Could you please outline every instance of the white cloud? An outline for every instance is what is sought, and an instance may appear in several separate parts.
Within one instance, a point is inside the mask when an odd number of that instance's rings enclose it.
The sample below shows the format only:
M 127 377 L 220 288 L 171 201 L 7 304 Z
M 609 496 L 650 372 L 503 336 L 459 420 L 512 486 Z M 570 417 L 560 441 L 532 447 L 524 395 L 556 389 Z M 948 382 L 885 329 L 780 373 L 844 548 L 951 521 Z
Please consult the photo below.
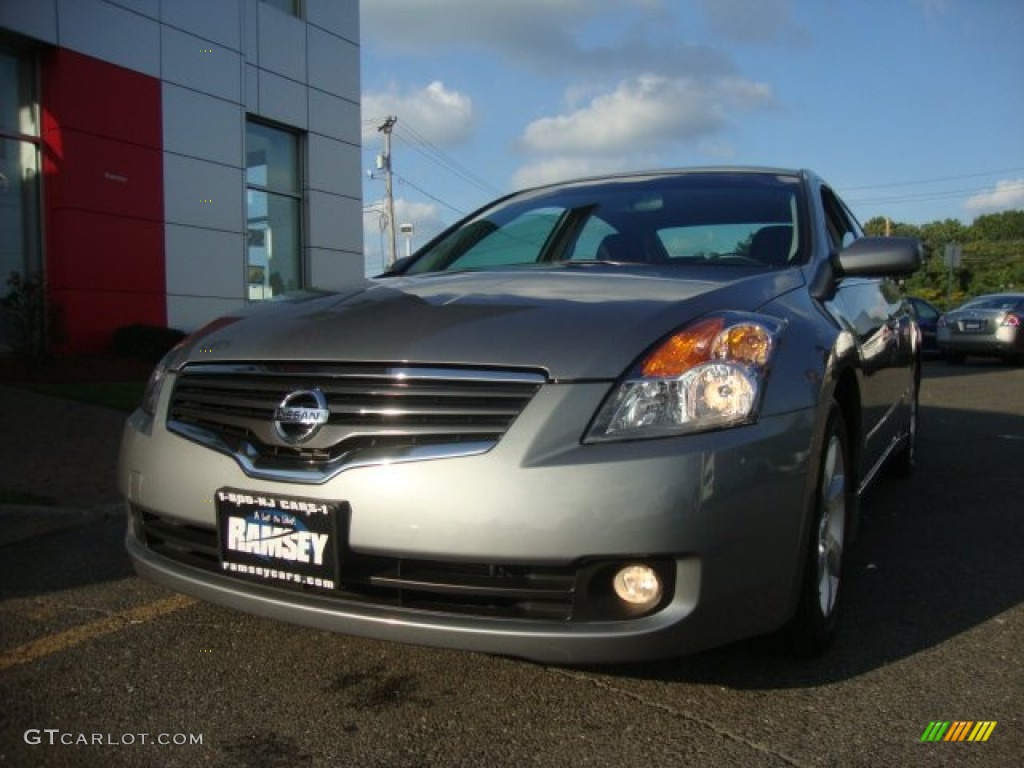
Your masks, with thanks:
M 1009 210 L 1024 209 L 1024 178 L 998 181 L 993 189 L 973 196 L 966 201 L 965 207 L 974 214 L 994 213 Z
M 796 25 L 792 18 L 792 0 L 700 0 L 698 4 L 701 8 L 714 32 L 725 39 L 744 44 L 757 43 L 802 44 L 809 42 L 810 36 L 806 29 Z
M 555 156 L 523 166 L 513 174 L 513 187 L 517 189 L 542 185 L 565 180 L 625 170 L 628 166 L 624 159 L 607 157 Z
M 395 203 L 396 217 L 400 224 L 413 224 L 415 229 L 414 238 L 422 239 L 427 236 L 431 237 L 439 232 L 444 226 L 439 206 L 433 203 L 427 203 L 407 200 L 403 198 L 396 198 Z
M 951 0 L 915 0 L 915 4 L 919 6 L 922 12 L 925 16 L 930 18 L 942 15 L 950 9 L 951 4 Z
M 656 69 L 694 74 L 728 73 L 735 70 L 730 58 L 717 49 L 672 38 L 657 40 L 672 14 L 665 3 L 657 0 L 492 0 L 364 0 L 360 8 L 364 45 L 371 41 L 383 49 L 434 56 L 439 48 L 484 51 L 533 71 L 556 75 L 608 73 L 626 74 Z M 585 32 L 594 21 L 608 20 L 621 33 L 616 41 L 602 44 L 584 42 Z
M 521 147 L 530 153 L 572 155 L 620 155 L 646 152 L 707 137 L 721 130 L 727 123 L 731 112 L 764 108 L 774 103 L 770 86 L 737 78 L 721 78 L 703 82 L 687 77 L 677 78 L 648 74 L 624 80 L 612 91 L 597 95 L 588 104 L 567 114 L 538 119 L 527 126 L 520 139 Z
M 402 92 L 394 90 L 364 94 L 362 100 L 362 111 L 364 122 L 362 139 L 365 144 L 373 141 L 379 126 L 388 115 L 396 115 L 399 120 L 398 132 L 406 124 L 420 136 L 436 145 L 452 145 L 466 140 L 472 133 L 475 124 L 473 102 L 470 96 L 455 90 L 449 90 L 441 81 L 433 81 L 425 87 L 417 90 Z

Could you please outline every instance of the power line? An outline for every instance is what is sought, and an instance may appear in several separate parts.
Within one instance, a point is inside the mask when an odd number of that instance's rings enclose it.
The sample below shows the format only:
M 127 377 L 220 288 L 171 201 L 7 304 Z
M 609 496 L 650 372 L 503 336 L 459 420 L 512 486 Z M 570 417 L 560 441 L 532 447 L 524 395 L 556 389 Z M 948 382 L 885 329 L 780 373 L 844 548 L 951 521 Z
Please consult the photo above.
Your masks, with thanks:
M 855 196 L 848 199 L 849 203 L 861 205 L 894 204 L 956 199 L 993 192 L 992 187 L 976 187 L 978 188 L 948 190 L 878 197 L 869 197 L 859 198 Z M 1024 189 L 1024 181 L 1001 185 L 999 191 Z
M 488 194 L 496 195 L 501 192 L 495 186 L 485 179 L 479 176 L 456 159 L 439 148 L 412 127 L 402 124 L 397 132 L 399 140 L 406 140 L 410 148 L 467 182 Z
M 426 191 L 414 183 L 396 173 L 395 176 L 401 184 L 408 185 L 426 197 L 439 204 L 462 216 L 467 216 L 466 212 L 454 206 Z
M 949 181 L 954 181 L 1024 172 L 1024 167 L 1018 167 L 986 172 L 980 172 L 912 181 L 892 182 L 843 188 L 845 192 L 879 189 L 897 187 L 923 185 Z
M 491 197 L 501 195 L 501 190 L 441 149 L 415 129 L 403 122 L 394 125 L 394 139 L 437 165 L 463 182 L 467 183 Z M 461 215 L 466 215 L 465 212 L 430 193 L 408 179 L 399 177 L 401 181 L 435 202 Z M 364 118 L 362 122 L 363 126 L 376 125 L 378 118 Z

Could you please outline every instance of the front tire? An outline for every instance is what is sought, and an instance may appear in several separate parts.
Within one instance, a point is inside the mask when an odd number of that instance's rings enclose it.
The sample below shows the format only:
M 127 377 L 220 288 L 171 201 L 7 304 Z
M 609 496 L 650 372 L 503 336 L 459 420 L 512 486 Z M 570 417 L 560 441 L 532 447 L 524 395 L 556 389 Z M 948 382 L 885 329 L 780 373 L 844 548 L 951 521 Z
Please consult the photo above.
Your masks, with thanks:
M 797 610 L 787 629 L 792 648 L 800 655 L 813 656 L 821 654 L 831 644 L 837 629 L 850 520 L 853 507 L 850 497 L 849 446 L 844 420 L 837 404 L 833 403 L 827 422 L 823 444 L 808 547 Z

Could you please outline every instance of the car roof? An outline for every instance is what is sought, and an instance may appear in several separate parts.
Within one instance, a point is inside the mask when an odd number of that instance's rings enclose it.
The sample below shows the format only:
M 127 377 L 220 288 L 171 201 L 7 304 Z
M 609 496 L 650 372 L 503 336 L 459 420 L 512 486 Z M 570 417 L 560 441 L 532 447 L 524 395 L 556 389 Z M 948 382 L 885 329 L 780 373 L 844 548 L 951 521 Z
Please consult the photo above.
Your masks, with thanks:
M 676 176 L 717 175 L 788 176 L 805 179 L 816 174 L 806 169 L 760 166 L 697 166 L 690 167 L 655 169 L 627 171 L 566 179 L 523 189 L 518 192 L 530 192 L 536 190 L 549 189 L 580 184 L 603 183 L 619 181 Z
M 1024 300 L 1024 293 L 1006 292 L 1000 293 L 983 294 L 968 300 L 968 303 L 979 301 L 1011 299 L 1009 300 Z

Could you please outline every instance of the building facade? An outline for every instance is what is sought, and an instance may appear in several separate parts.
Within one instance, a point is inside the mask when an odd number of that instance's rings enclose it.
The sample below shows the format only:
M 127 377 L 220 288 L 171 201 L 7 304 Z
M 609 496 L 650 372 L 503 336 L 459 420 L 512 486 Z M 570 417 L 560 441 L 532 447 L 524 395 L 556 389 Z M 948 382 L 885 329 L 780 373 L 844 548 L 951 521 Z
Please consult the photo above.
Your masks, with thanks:
M 139 324 L 192 330 L 242 304 L 305 288 L 331 288 L 363 277 L 360 149 L 359 0 L 0 0 L 0 278 L 43 285 L 54 328 L 50 344 L 62 350 L 83 352 L 106 348 L 116 328 Z M 0 298 L 14 289 L 0 281 Z

